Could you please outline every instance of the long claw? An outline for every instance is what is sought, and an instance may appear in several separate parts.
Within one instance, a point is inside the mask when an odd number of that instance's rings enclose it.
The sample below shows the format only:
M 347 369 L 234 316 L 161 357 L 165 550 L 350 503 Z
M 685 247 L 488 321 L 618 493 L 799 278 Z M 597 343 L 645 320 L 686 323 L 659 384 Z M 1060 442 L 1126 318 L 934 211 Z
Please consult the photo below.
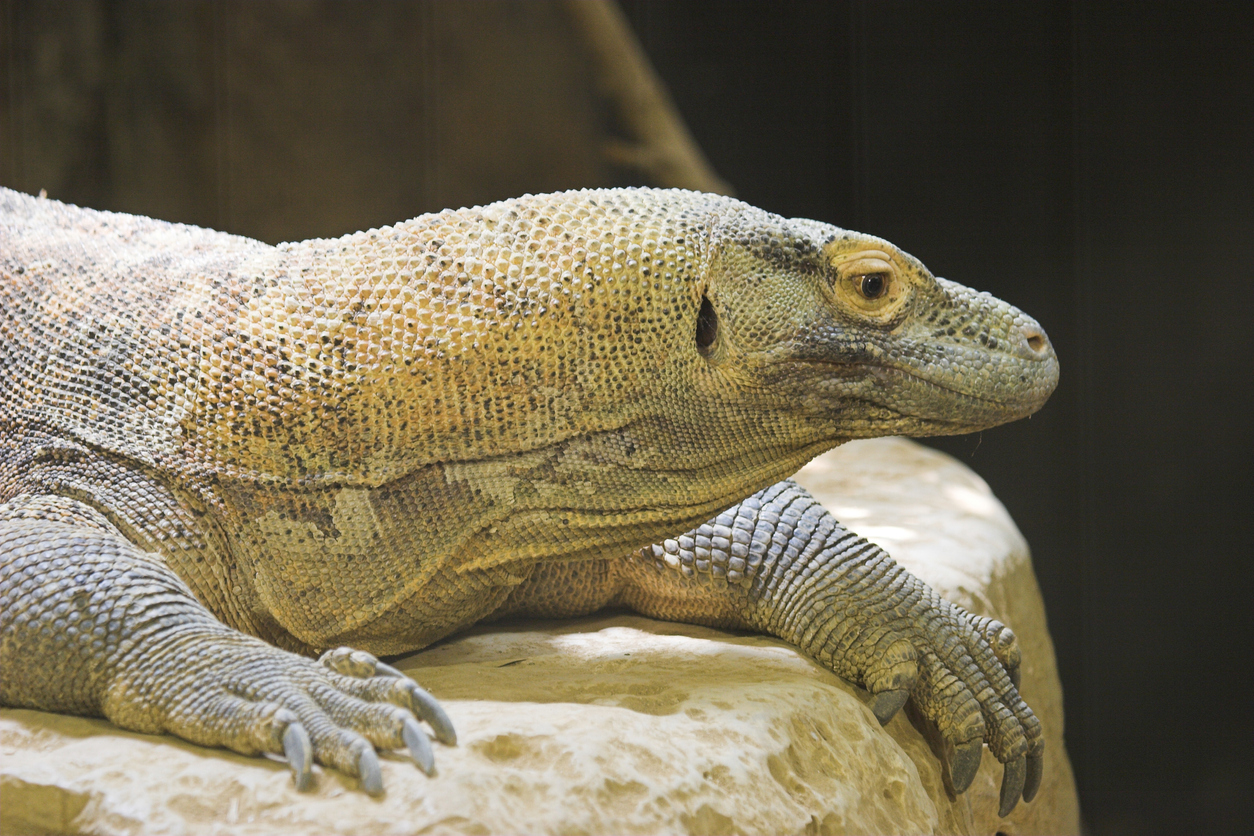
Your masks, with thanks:
M 1025 802 L 1032 802 L 1040 787 L 1043 775 L 1043 754 L 1036 754 L 1027 756 L 1026 763 L 1026 774 L 1022 797 Z
M 875 695 L 870 704 L 870 708 L 882 727 L 886 725 L 904 705 L 909 697 L 909 689 L 895 689 L 881 692 Z
M 426 721 L 431 725 L 436 737 L 440 742 L 452 746 L 457 744 L 457 738 L 456 733 L 450 719 L 438 701 L 427 691 L 414 683 L 409 688 L 413 710 L 422 719 Z
M 309 736 L 303 727 L 299 722 L 292 722 L 286 728 L 282 737 L 282 742 L 285 756 L 293 773 L 296 789 L 301 792 L 309 789 L 311 782 L 312 748 Z
M 1023 793 L 1026 774 L 1026 764 L 1024 755 L 1005 763 L 1000 794 L 999 816 L 1004 818 L 1013 810 Z
M 374 675 L 388 677 L 401 678 L 405 675 L 397 668 L 377 660 L 374 670 Z
M 955 746 L 953 755 L 949 759 L 950 784 L 954 794 L 960 794 L 966 791 L 973 781 L 978 771 L 982 756 L 983 746 L 983 740 L 978 738 L 972 741 Z
M 429 738 L 412 718 L 405 718 L 402 730 L 402 736 L 411 756 L 419 768 L 429 776 L 433 776 L 435 768 L 433 752 Z
M 368 795 L 380 795 L 383 791 L 383 785 L 379 760 L 373 748 L 367 747 L 362 750 L 358 760 L 358 771 L 362 788 Z

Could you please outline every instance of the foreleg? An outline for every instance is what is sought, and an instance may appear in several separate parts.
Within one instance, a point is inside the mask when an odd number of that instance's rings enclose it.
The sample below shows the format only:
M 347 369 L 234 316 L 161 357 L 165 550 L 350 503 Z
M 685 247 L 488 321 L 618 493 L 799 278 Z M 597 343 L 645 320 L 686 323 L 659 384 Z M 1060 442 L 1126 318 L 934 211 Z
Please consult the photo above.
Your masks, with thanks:
M 892 560 L 886 552 L 843 527 L 813 497 L 789 479 L 759 493 L 689 533 L 642 550 L 622 560 L 544 565 L 509 598 L 508 612 L 542 615 L 575 615 L 618 604 L 661 619 L 759 631 L 787 640 L 838 674 L 872 693 L 871 709 L 884 724 L 910 699 L 944 739 L 946 778 L 954 792 L 965 792 L 978 770 L 984 742 L 1004 765 L 1000 815 L 1007 815 L 1020 797 L 1031 801 L 1041 782 L 1044 744 L 1040 722 L 1016 691 L 1019 651 L 1012 632 L 996 621 L 972 614 L 947 601 Z
M 325 654 L 322 663 L 279 649 L 220 623 L 159 556 L 139 550 L 91 507 L 57 497 L 23 497 L 0 507 L 0 704 L 106 717 L 122 728 L 151 733 L 168 732 L 203 745 L 226 747 L 245 754 L 286 753 L 300 789 L 308 785 L 312 760 L 359 777 L 368 793 L 383 790 L 375 748 L 407 748 L 426 772 L 433 770 L 431 746 L 414 715 L 428 721 L 441 741 L 454 743 L 453 727 L 436 701 L 416 684 L 368 654 L 342 649 Z

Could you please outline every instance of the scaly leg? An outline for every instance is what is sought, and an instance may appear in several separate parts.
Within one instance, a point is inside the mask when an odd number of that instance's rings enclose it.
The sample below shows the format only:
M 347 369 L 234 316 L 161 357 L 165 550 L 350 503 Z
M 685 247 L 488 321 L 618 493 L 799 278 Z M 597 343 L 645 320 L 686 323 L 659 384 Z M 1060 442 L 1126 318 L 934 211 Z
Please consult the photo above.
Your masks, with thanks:
M 845 529 L 807 492 L 789 480 L 760 492 L 688 534 L 645 549 L 625 559 L 542 566 L 512 594 L 500 614 L 575 615 L 617 603 L 661 619 L 754 630 L 784 638 L 839 675 L 871 691 L 871 709 L 884 724 L 910 699 L 944 739 L 946 779 L 954 792 L 966 791 L 978 769 L 984 742 L 1004 766 L 1000 812 L 1005 817 L 1021 797 L 1030 801 L 1040 786 L 1044 743 L 1040 723 L 1016 691 L 1019 651 L 1012 632 L 992 619 L 976 616 L 948 602 L 898 565 L 881 549 Z
M 168 732 L 203 745 L 222 746 L 245 754 L 286 753 L 299 789 L 309 786 L 312 760 L 359 777 L 366 792 L 383 791 L 376 748 L 408 748 L 419 766 L 429 773 L 434 769 L 430 743 L 414 716 L 428 721 L 441 742 L 455 743 L 452 725 L 436 701 L 412 681 L 367 654 L 342 648 L 323 655 L 321 663 L 280 649 L 219 623 L 161 558 L 134 547 L 96 510 L 67 498 L 26 496 L 0 506 L 0 704 L 104 716 L 122 728 L 149 733 Z

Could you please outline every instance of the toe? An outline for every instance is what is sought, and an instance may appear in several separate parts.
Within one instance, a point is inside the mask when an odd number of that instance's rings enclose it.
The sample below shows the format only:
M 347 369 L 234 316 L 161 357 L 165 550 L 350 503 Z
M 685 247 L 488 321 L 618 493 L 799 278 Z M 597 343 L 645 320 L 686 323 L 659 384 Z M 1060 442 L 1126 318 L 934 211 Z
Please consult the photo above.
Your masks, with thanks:
M 420 769 L 429 776 L 434 775 L 434 755 L 430 741 L 426 734 L 412 718 L 408 718 L 403 722 L 402 736 L 411 756 Z
M 1026 758 L 1022 756 L 1005 763 L 1000 794 L 999 816 L 1004 818 L 1013 810 L 1023 793 L 1026 776 Z
M 1043 775 L 1043 745 L 1040 753 L 1029 754 L 1026 759 L 1026 772 L 1022 797 L 1025 802 L 1032 802 L 1040 787 Z
M 288 725 L 283 734 L 282 739 L 283 750 L 293 774 L 297 791 L 305 791 L 309 789 L 312 782 L 312 764 L 313 760 L 312 745 L 307 732 L 299 722 L 293 722 Z
M 911 692 L 905 688 L 880 692 L 873 697 L 870 706 L 881 726 L 886 725 L 898 712 L 905 704 Z
M 956 794 L 961 794 L 969 788 L 977 773 L 982 759 L 983 742 L 980 738 L 963 743 L 946 747 L 946 772 L 948 773 L 950 789 Z
M 457 736 L 451 720 L 439 702 L 428 692 L 412 680 L 405 678 L 404 692 L 405 700 L 404 705 L 429 724 L 440 742 L 452 746 L 457 744 Z
M 364 791 L 369 795 L 376 796 L 383 794 L 383 785 L 379 760 L 372 746 L 367 745 L 359 748 L 356 765 L 356 771 Z
M 339 647 L 324 653 L 319 659 L 319 663 L 341 675 L 357 678 L 368 678 L 374 676 L 379 663 L 376 657 L 366 652 L 347 647 Z

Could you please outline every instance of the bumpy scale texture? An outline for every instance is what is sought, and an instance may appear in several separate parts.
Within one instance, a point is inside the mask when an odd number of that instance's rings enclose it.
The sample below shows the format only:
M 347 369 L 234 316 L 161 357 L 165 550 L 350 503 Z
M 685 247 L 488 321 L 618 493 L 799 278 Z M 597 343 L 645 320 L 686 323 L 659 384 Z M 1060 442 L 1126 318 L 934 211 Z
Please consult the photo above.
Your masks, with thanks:
M 690 192 L 635 189 L 552 194 L 430 215 L 379 230 L 273 247 L 235 236 L 0 191 L 0 600 L 3 704 L 103 715 L 120 725 L 248 752 L 286 752 L 302 786 L 312 759 L 360 776 L 365 790 L 382 791 L 374 748 L 406 747 L 428 772 L 432 755 L 420 718 L 447 744 L 455 738 L 444 712 L 421 688 L 372 656 L 413 650 L 479 620 L 521 613 L 572 615 L 620 604 L 657 617 L 761 630 L 784 638 L 873 694 L 872 709 L 885 721 L 907 701 L 933 734 L 955 791 L 966 789 L 985 743 L 1006 766 L 1002 811 L 1035 792 L 1043 752 L 1039 724 L 1014 687 L 1019 655 L 1010 630 L 946 603 L 877 548 L 849 533 L 787 476 L 816 454 L 853 437 L 974 431 L 1035 412 L 1057 384 L 1057 361 L 1040 326 L 1010 305 L 939 278 L 890 243 L 811 221 L 783 219 L 730 199 Z

